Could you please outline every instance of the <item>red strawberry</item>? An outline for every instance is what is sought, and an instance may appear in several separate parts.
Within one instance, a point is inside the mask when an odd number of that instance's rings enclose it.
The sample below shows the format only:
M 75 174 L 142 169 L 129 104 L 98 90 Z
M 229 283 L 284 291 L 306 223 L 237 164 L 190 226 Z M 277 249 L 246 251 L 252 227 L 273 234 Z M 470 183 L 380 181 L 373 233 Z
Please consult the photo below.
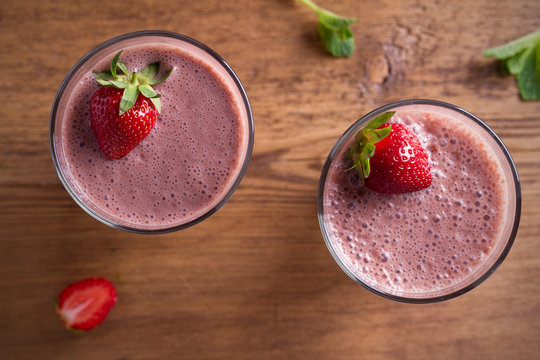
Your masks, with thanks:
M 97 90 L 93 95 L 91 99 L 91 124 L 98 144 L 103 153 L 112 159 L 120 159 L 126 155 L 141 141 L 147 136 L 154 126 L 157 119 L 158 113 L 151 101 L 140 94 L 139 94 L 134 106 L 120 116 L 118 111 L 122 96 L 123 90 L 112 87 L 105 86 Z
M 72 284 L 66 287 L 60 294 L 58 298 L 57 313 L 68 329 L 85 330 L 89 330 L 100 324 L 106 317 L 111 309 L 115 304 L 117 300 L 117 294 L 112 283 L 103 278 L 89 278 Z
M 118 62 L 121 51 L 114 57 L 110 67 L 110 72 L 94 73 L 95 81 L 105 86 L 98 89 L 91 98 L 90 107 L 91 123 L 98 145 L 105 155 L 112 159 L 120 159 L 126 155 L 141 141 L 146 137 L 155 125 L 161 106 L 158 94 L 150 87 L 163 81 L 171 74 L 172 69 L 165 73 L 161 77 L 154 79 L 159 70 L 159 63 L 154 63 L 149 65 L 139 73 L 133 73 L 129 72 L 126 65 Z M 121 73 L 117 74 L 117 67 Z
M 427 154 L 416 135 L 406 125 L 393 123 L 384 124 L 393 116 L 394 112 L 389 112 L 378 117 L 374 120 L 361 132 L 357 136 L 357 143 L 349 149 L 349 153 L 366 187 L 372 191 L 385 194 L 393 194 L 417 191 L 429 187 L 432 180 L 430 167 Z

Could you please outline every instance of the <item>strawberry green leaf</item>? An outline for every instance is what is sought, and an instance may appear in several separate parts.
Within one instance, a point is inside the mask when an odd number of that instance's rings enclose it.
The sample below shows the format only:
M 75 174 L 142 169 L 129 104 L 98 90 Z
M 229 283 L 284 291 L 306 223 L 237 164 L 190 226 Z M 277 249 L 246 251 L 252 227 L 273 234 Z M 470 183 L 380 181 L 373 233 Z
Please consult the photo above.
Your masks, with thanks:
M 372 143 L 367 143 L 364 149 L 364 153 L 367 160 L 368 159 L 373 156 L 374 153 L 376 148 L 374 144 Z
M 389 121 L 395 113 L 395 111 L 390 111 L 377 116 L 366 125 L 364 129 L 359 132 L 355 135 L 355 142 L 348 150 L 348 158 L 353 162 L 353 166 L 345 171 L 356 169 L 362 182 L 369 177 L 370 171 L 370 163 L 369 159 L 374 156 L 376 149 L 376 143 L 387 137 L 391 133 L 392 129 L 390 125 L 383 128 L 379 128 Z
M 161 103 L 159 97 L 152 97 L 154 98 L 150 98 L 150 100 L 154 105 L 158 113 L 161 113 Z
M 369 177 L 370 171 L 370 164 L 369 159 L 373 156 L 375 148 L 376 147 L 372 144 L 367 144 L 365 149 L 364 150 L 360 155 L 360 162 L 362 173 L 362 179 Z
M 119 58 L 122 52 L 122 50 L 120 50 L 114 57 L 111 63 L 110 70 L 111 73 L 114 78 L 116 78 L 117 77 L 116 70 Z
M 100 79 L 96 79 L 96 80 L 100 85 L 107 86 L 112 86 L 111 81 L 107 80 Z
M 124 63 L 118 62 L 117 65 L 117 67 L 121 70 L 123 74 L 128 75 L 129 73 L 129 72 L 126 65 Z
M 158 94 L 154 91 L 150 85 L 146 84 L 145 85 L 141 85 L 139 86 L 139 90 L 142 94 L 144 96 L 148 98 L 152 98 L 157 96 Z
M 378 142 L 386 137 L 390 134 L 391 130 L 391 126 L 388 126 L 381 129 L 377 129 L 369 132 L 366 136 L 366 142 L 369 143 L 373 144 Z
M 171 74 L 173 70 L 173 68 L 163 74 L 162 76 L 156 79 L 149 79 L 148 82 L 151 85 L 155 85 L 160 83 L 166 80 Z
M 126 88 L 128 85 L 129 84 L 123 81 L 112 80 L 111 79 L 110 84 L 117 88 L 122 89 Z
M 134 72 L 130 72 L 125 64 L 119 61 L 122 49 L 114 57 L 111 63 L 110 72 L 93 73 L 95 79 L 100 85 L 107 86 L 112 86 L 119 89 L 124 89 L 119 109 L 120 116 L 129 110 L 135 103 L 139 94 L 141 94 L 145 97 L 150 99 L 159 113 L 161 110 L 161 103 L 159 99 L 160 95 L 151 87 L 164 81 L 170 76 L 174 68 L 172 68 L 156 79 L 153 78 L 158 74 L 160 65 L 158 62 L 150 64 L 143 69 L 140 73 Z M 122 73 L 118 75 L 117 69 Z
M 129 84 L 124 90 L 122 98 L 120 102 L 119 112 L 121 116 L 122 115 L 130 109 L 132 108 L 135 103 L 137 99 L 139 92 L 138 87 L 132 84 Z
M 143 69 L 139 74 L 147 79 L 151 79 L 155 77 L 159 70 L 159 62 L 154 63 L 150 64 Z
M 395 111 L 389 111 L 391 112 L 386 112 L 380 115 L 379 115 L 374 119 L 366 126 L 366 129 L 372 130 L 378 128 L 387 122 L 392 118 L 395 113 Z
M 105 80 L 112 80 L 116 78 L 109 72 L 103 72 L 99 73 L 93 72 L 93 75 L 96 80 L 100 79 Z

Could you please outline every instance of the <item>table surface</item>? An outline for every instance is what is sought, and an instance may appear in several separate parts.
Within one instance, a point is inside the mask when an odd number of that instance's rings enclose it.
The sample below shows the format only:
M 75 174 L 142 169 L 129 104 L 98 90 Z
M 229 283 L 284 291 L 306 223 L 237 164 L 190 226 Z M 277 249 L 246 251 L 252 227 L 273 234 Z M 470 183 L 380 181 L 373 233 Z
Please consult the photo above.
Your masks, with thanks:
M 291 359 L 539 359 L 540 353 L 540 102 L 521 101 L 513 77 L 500 72 L 495 60 L 482 58 L 481 49 L 505 43 L 540 27 L 540 3 L 536 0 L 496 1 L 389 1 L 319 0 L 320 5 L 361 20 L 352 26 L 357 50 L 349 60 L 327 56 L 318 38 L 315 15 L 308 8 L 293 0 L 179 1 L 85 2 L 21 0 L 0 3 L 0 37 L 2 77 L 0 123 L 0 359 Z M 316 212 L 318 181 L 323 162 L 336 140 L 357 118 L 380 105 L 405 98 L 431 98 L 453 103 L 477 115 L 498 133 L 511 152 L 520 174 L 523 196 L 522 220 L 516 242 L 504 263 L 488 281 L 464 296 L 442 303 L 427 305 L 402 304 L 380 298 L 352 282 L 331 258 L 320 233 Z M 90 49 L 114 35 L 144 29 L 170 30 L 196 38 L 221 54 L 237 72 L 251 100 L 255 122 L 255 147 L 247 173 L 231 200 L 209 219 L 184 231 L 158 236 L 137 235 L 112 229 L 91 218 L 73 202 L 59 181 L 51 161 L 48 142 L 49 113 L 57 88 L 73 64 Z M 115 282 L 120 299 L 104 323 L 92 331 L 78 336 L 65 330 L 55 315 L 53 300 L 68 283 L 90 276 L 105 276 Z

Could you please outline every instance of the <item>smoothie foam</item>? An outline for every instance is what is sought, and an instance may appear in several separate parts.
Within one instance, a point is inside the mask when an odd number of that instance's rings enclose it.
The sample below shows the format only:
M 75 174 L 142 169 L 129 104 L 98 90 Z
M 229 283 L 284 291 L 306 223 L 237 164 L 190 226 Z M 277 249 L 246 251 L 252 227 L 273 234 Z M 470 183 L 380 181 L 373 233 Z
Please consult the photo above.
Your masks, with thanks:
M 394 195 L 385 195 L 372 192 L 361 194 L 358 176 L 355 171 L 345 171 L 351 166 L 346 159 L 346 149 L 352 145 L 354 137 L 345 142 L 329 167 L 324 189 L 323 205 L 325 226 L 331 246 L 345 267 L 362 282 L 382 292 L 398 296 L 415 298 L 441 296 L 465 287 L 476 280 L 491 267 L 506 245 L 508 216 L 512 208 L 505 172 L 501 163 L 483 138 L 475 129 L 447 113 L 412 107 L 397 111 L 391 121 L 406 124 L 417 134 L 429 157 L 432 170 L 433 182 L 429 188 L 417 192 Z
M 161 96 L 162 110 L 154 128 L 146 138 L 121 160 L 110 160 L 100 152 L 89 122 L 89 104 L 91 96 L 99 86 L 90 72 L 107 70 L 116 49 L 112 49 L 96 63 L 82 72 L 76 84 L 72 86 L 66 99 L 57 147 L 60 152 L 59 163 L 67 182 L 80 199 L 96 212 L 116 223 L 130 227 L 150 230 L 174 227 L 194 220 L 214 208 L 232 188 L 243 166 L 249 144 L 249 130 L 248 118 L 241 99 L 224 68 L 215 67 L 208 59 L 193 51 L 191 46 L 171 42 L 158 44 L 152 41 L 124 46 L 120 61 L 125 62 L 131 71 L 139 71 L 149 64 L 159 61 L 161 72 L 174 67 L 173 73 L 166 81 L 153 87 Z

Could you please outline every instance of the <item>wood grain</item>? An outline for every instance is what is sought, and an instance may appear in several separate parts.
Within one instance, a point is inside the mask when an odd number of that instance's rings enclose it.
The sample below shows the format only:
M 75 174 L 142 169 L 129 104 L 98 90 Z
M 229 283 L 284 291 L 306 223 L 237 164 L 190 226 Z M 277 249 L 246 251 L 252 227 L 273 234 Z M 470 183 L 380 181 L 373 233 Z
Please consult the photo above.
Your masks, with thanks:
M 389 1 L 319 0 L 320 5 L 361 20 L 353 26 L 357 50 L 351 59 L 335 59 L 326 54 L 318 38 L 314 14 L 297 2 L 286 0 L 189 1 L 73 2 L 62 0 L 19 0 L 0 3 L 0 65 L 3 70 L 0 91 L 0 326 L 0 359 L 382 359 L 540 359 L 540 150 L 540 102 L 521 102 L 513 78 L 499 72 L 497 63 L 480 55 L 483 48 L 499 45 L 540 27 L 540 4 L 537 0 Z M 456 104 L 479 116 L 498 133 L 512 153 L 520 174 L 523 193 L 522 221 L 515 245 L 499 270 L 484 284 L 464 296 L 444 303 L 422 306 L 400 304 L 379 298 L 353 283 L 333 261 L 322 240 L 316 217 L 317 186 L 322 164 L 335 141 L 353 121 L 379 105 L 406 98 L 433 98 Z M 58 86 L 72 65 L 85 53 L 104 40 L 123 33 L 144 29 L 162 29 L 182 33 L 200 40 L 221 54 L 237 72 L 245 87 L 253 107 L 256 135 L 254 153 L 244 180 L 229 202 L 217 213 L 199 225 L 177 233 L 157 236 L 132 235 L 106 227 L 83 212 L 63 189 L 52 166 L 48 144 L 49 112 Z M 120 300 L 102 326 L 80 337 L 64 330 L 54 312 L 53 298 L 69 283 L 95 274 L 115 281 Z

